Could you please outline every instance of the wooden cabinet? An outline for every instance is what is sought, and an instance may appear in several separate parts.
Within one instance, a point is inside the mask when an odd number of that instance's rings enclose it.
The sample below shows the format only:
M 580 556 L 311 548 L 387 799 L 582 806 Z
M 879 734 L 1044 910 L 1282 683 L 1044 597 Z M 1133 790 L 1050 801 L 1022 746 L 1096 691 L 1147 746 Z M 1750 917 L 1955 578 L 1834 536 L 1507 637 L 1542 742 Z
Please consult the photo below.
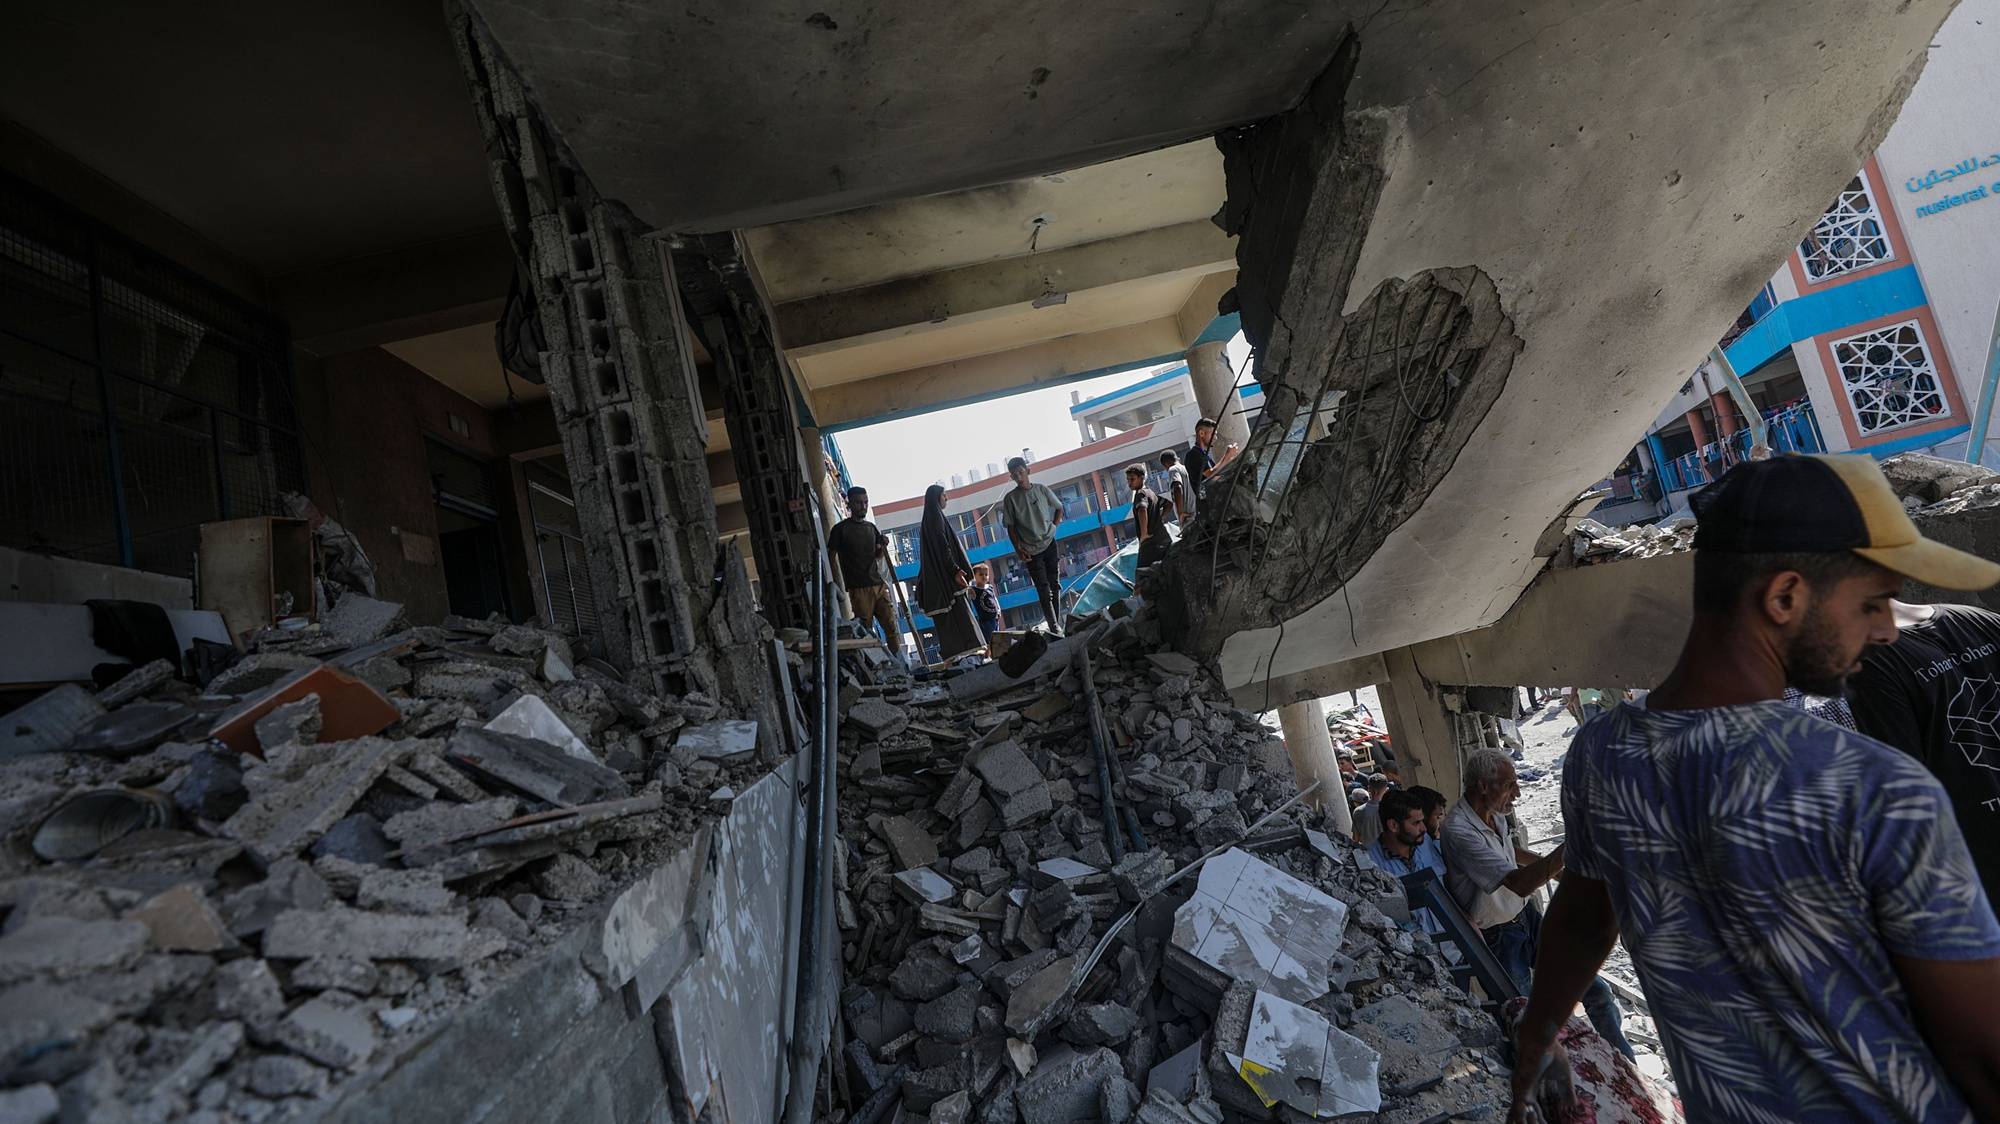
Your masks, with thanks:
M 310 527 L 304 519 L 262 516 L 202 524 L 197 575 L 198 607 L 219 612 L 239 648 L 247 636 L 274 623 L 281 616 L 299 616 L 316 620 L 315 553 Z

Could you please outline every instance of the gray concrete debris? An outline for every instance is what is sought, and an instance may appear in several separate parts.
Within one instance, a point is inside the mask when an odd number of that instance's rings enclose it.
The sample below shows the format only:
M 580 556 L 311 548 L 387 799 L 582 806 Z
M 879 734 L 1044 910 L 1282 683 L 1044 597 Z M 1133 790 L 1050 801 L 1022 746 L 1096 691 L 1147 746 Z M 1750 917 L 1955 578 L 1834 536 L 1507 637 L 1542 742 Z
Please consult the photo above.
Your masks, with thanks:
M 360 645 L 381 639 L 403 623 L 403 606 L 399 603 L 384 601 L 350 591 L 339 599 L 321 622 L 323 631 L 351 645 Z
M 1004 1024 L 1015 1035 L 1031 1040 L 1044 1028 L 1060 1017 L 1072 983 L 1076 965 L 1074 958 L 1062 958 L 1049 963 L 1016 987 L 1008 997 Z
M 1117 1054 L 1103 1048 L 1080 1052 L 1068 1047 L 1060 1047 L 1044 1053 L 1034 1072 L 1015 1088 L 1014 1096 L 1022 1124 L 1064 1124 L 1099 1119 L 1102 1103 L 1102 1087 L 1107 1080 L 1122 1076 L 1122 1066 Z
M 555 746 L 571 757 L 598 765 L 598 758 L 570 726 L 537 695 L 523 694 L 485 725 L 486 730 L 530 739 Z
M 314 910 L 331 903 L 334 894 L 323 878 L 311 867 L 296 859 L 283 859 L 271 865 L 263 881 L 252 884 L 225 896 L 220 909 L 234 936 L 244 938 L 263 932 L 278 915 L 290 909 Z
M 1046 780 L 1015 742 L 1007 741 L 974 752 L 967 761 L 984 782 L 1004 824 L 1009 827 L 1021 826 L 1052 810 L 1053 806 Z
M 674 748 L 692 753 L 697 758 L 714 761 L 725 766 L 743 764 L 753 759 L 756 753 L 758 728 L 756 721 L 723 719 L 681 729 Z
M 928 1120 L 929 1124 L 966 1124 L 970 1121 L 971 1105 L 970 1094 L 965 1090 L 961 1089 L 931 1106 Z
M 296 672 L 318 666 L 322 661 L 314 657 L 285 651 L 263 651 L 249 654 L 216 676 L 207 687 L 210 692 L 217 694 L 249 695 Z
M 889 846 L 899 868 L 906 869 L 928 866 L 939 858 L 935 839 L 904 816 L 886 816 L 871 820 L 870 826 Z
M 178 671 L 171 661 L 163 659 L 156 659 L 129 671 L 114 682 L 96 693 L 95 700 L 106 712 L 135 701 L 175 676 Z
M 469 935 L 463 920 L 454 916 L 407 916 L 372 913 L 340 907 L 315 911 L 291 910 L 278 916 L 264 936 L 263 946 L 266 957 L 300 959 L 327 956 L 351 956 L 372 959 L 451 959 L 464 951 Z
M 275 975 L 263 959 L 243 958 L 221 965 L 213 975 L 214 1002 L 218 1013 L 226 1018 L 239 1020 L 255 1028 L 267 1027 L 283 1015 L 285 1008 L 283 993 Z
M 967 1042 L 977 1030 L 977 1017 L 985 990 L 974 983 L 955 989 L 933 1000 L 923 1003 L 916 1009 L 914 1027 L 919 1033 L 954 1044 Z
M 357 902 L 362 908 L 404 914 L 440 914 L 451 910 L 457 903 L 457 896 L 444 886 L 441 875 L 435 871 L 378 869 L 363 876 L 358 889 Z
M 446 751 L 450 758 L 501 785 L 537 799 L 562 806 L 572 806 L 625 797 L 631 791 L 618 773 L 599 764 L 579 760 L 544 742 L 486 730 L 461 728 L 450 737 Z
M 245 1043 L 245 1029 L 243 1024 L 234 1021 L 214 1024 L 196 1032 L 194 1043 L 178 1062 L 155 1082 L 151 1091 L 155 1098 L 175 1099 L 187 1097 L 215 1071 L 233 1058 Z
M 365 1063 L 375 1050 L 378 1039 L 367 1008 L 337 991 L 320 995 L 300 1005 L 278 1023 L 272 1034 L 277 1041 L 298 1053 L 333 1068 L 354 1069 Z
M 844 721 L 852 724 L 869 737 L 878 740 L 896 735 L 906 729 L 909 723 L 908 715 L 903 709 L 878 699 L 864 699 L 849 707 L 844 716 Z
M 315 860 L 335 858 L 362 865 L 379 866 L 387 862 L 394 849 L 381 824 L 374 816 L 366 813 L 353 813 L 334 823 L 308 850 L 307 854 Z
M 259 745 L 267 755 L 274 750 L 285 747 L 311 744 L 318 741 L 322 725 L 319 696 L 315 693 L 307 693 L 299 698 L 279 705 L 256 720 L 254 728 Z
M 225 820 L 239 810 L 248 799 L 238 755 L 224 751 L 201 749 L 190 758 L 187 771 L 173 791 L 174 801 L 183 813 L 196 818 L 219 822 Z
M 193 884 L 182 884 L 156 895 L 127 914 L 125 920 L 143 923 L 149 933 L 152 947 L 169 951 L 214 952 L 232 946 L 234 942 L 226 924 L 201 887 Z
M 256 797 L 222 826 L 225 834 L 239 841 L 266 863 L 296 853 L 330 829 L 386 770 L 413 752 L 415 744 L 374 737 L 314 746 L 314 763 L 294 780 L 272 792 Z
M 475 927 L 490 929 L 515 942 L 527 942 L 533 936 L 533 928 L 508 903 L 496 898 L 486 898 L 478 901 L 473 908 L 471 924 Z
M 317 991 L 336 990 L 358 996 L 370 995 L 376 988 L 380 978 L 379 970 L 369 961 L 345 957 L 317 957 L 300 962 L 291 970 L 290 983 L 294 989 Z
M 1063 1038 L 1080 1046 L 1118 1045 L 1129 1039 L 1139 1025 L 1139 1016 L 1129 1008 L 1111 1003 L 1094 1003 L 1075 1006 L 1065 1022 L 1062 1031 Z
M 0 936 L 0 984 L 14 983 L 37 976 L 59 979 L 92 973 L 116 970 L 131 965 L 146 949 L 149 938 L 147 926 L 137 921 L 80 921 L 62 917 L 42 916 L 31 918 Z
M 557 856 L 531 876 L 530 880 L 540 897 L 557 901 L 582 901 L 591 899 L 601 894 L 605 887 L 604 878 L 586 862 L 573 855 L 565 853 Z
M 106 708 L 82 688 L 74 684 L 65 684 L 44 693 L 6 715 L 6 723 L 0 723 L 0 760 L 20 755 L 60 750 L 106 713 Z
M 60 1110 L 60 1103 L 54 1090 L 49 1084 L 41 1083 L 26 1087 L 0 1091 L 0 1124 L 49 1124 L 57 1118 Z
M 1199 665 L 1189 657 L 1181 653 L 1172 651 L 1147 652 L 1146 659 L 1153 669 L 1167 676 L 1193 677 L 1200 670 Z
M 502 796 L 474 803 L 456 804 L 439 802 L 393 816 L 383 826 L 385 836 L 406 851 L 490 830 L 517 814 L 521 802 L 513 796 Z
M 273 1054 L 258 1057 L 249 1065 L 246 1083 L 252 1093 L 269 1098 L 300 1097 L 316 1097 L 326 1088 L 327 1072 L 304 1058 L 289 1055 Z

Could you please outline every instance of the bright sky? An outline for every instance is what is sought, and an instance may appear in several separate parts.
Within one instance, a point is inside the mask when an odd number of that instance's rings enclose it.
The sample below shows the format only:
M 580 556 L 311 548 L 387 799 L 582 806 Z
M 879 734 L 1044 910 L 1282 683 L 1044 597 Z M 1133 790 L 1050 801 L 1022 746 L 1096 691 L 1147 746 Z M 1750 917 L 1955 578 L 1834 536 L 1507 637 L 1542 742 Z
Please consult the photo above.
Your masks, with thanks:
M 946 483 L 952 475 L 992 462 L 1000 466 L 1029 447 L 1039 460 L 1081 446 L 1077 425 L 1069 413 L 1071 391 L 1079 392 L 1083 401 L 1141 381 L 1172 363 L 1023 393 L 1003 398 L 841 432 L 835 435 L 853 482 L 868 489 L 875 505 L 921 495 L 931 483 Z M 1239 332 L 1224 351 L 1242 381 L 1250 377 L 1243 363 L 1248 346 Z

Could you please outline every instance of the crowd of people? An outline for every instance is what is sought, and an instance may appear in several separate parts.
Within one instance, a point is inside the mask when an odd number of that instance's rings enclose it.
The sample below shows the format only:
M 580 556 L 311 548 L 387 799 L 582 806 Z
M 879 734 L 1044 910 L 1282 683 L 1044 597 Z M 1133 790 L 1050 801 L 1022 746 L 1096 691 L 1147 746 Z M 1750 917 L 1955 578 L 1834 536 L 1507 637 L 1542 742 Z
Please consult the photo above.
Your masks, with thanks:
M 989 639 L 1001 628 L 1000 606 L 990 564 L 970 562 L 962 542 L 947 520 L 948 492 L 942 484 L 933 484 L 926 492 L 919 534 L 914 606 L 930 619 L 936 642 L 935 662 L 945 663 L 989 651 Z M 1232 442 L 1219 455 L 1213 451 L 1217 430 L 1214 419 L 1201 418 L 1184 458 L 1169 449 L 1158 461 L 1170 484 L 1164 496 L 1146 485 L 1150 470 L 1140 462 L 1124 469 L 1139 568 L 1162 562 L 1175 539 L 1170 526 L 1183 528 L 1196 517 L 1202 491 L 1211 478 L 1234 460 L 1240 449 Z M 1046 631 L 1054 637 L 1062 635 L 1064 608 L 1056 540 L 1064 509 L 1052 489 L 1033 480 L 1030 462 L 1017 455 L 1006 464 L 1013 487 L 1002 496 L 999 516 L 1013 554 L 1035 588 Z M 855 618 L 870 632 L 878 627 L 892 651 L 899 651 L 894 582 L 888 562 L 889 540 L 870 519 L 867 489 L 855 485 L 846 494 L 849 516 L 829 530 L 826 543 L 836 576 L 848 594 Z

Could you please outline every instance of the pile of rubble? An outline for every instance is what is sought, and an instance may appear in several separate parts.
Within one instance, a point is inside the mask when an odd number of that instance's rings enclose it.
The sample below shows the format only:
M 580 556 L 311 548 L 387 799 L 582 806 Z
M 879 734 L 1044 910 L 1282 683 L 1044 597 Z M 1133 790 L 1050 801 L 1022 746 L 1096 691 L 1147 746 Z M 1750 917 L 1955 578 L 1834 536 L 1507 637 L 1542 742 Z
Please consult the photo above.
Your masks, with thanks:
M 134 670 L 97 693 L 64 685 L 8 715 L 0 757 L 0 1120 L 107 1119 L 255 1121 L 288 1117 L 467 998 L 478 997 L 525 955 L 557 938 L 567 918 L 685 841 L 772 762 L 760 760 L 756 724 L 730 719 L 712 699 L 660 697 L 631 687 L 600 661 L 576 658 L 560 634 L 458 618 L 441 627 L 403 628 L 399 606 L 350 593 L 317 626 L 265 632 L 247 655 L 200 688 L 180 680 L 166 660 Z
M 1568 561 L 1557 560 L 1559 565 L 1593 565 L 1625 558 L 1649 557 L 1692 550 L 1696 521 L 1688 513 L 1678 513 L 1652 525 L 1637 524 L 1614 529 L 1591 519 L 1583 519 L 1575 529 L 1567 546 Z
M 905 1120 L 1038 1124 L 1329 1119 L 1363 1113 L 1396 1124 L 1504 1115 L 1507 1081 L 1497 1022 L 1455 986 L 1441 950 L 1412 926 L 1398 882 L 1374 869 L 1299 794 L 1284 746 L 1252 716 L 1233 708 L 1214 679 L 1183 655 L 1160 651 L 1157 622 L 1144 610 L 1060 640 L 1018 679 L 991 664 L 942 683 L 916 683 L 878 664 L 843 687 L 841 854 L 836 876 L 847 974 L 839 1087 L 847 1121 L 878 1121 L 899 1100 Z

